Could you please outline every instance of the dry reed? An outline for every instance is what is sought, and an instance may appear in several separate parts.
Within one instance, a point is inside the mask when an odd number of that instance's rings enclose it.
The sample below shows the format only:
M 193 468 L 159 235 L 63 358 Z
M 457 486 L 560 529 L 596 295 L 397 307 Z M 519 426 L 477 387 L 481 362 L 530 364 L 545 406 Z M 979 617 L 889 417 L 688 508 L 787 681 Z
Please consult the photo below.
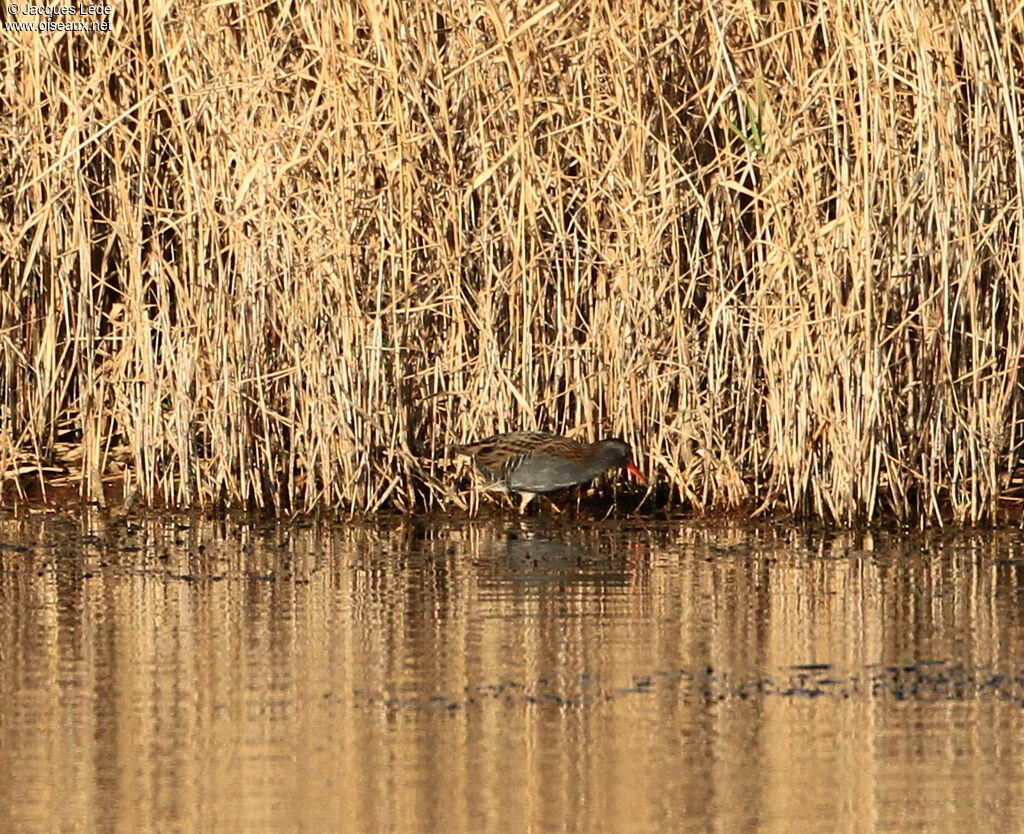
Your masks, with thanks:
M 0 205 L 0 485 L 7 500 L 65 477 L 98 501 L 112 478 L 143 499 L 185 505 L 260 504 L 279 510 L 437 508 L 462 503 L 446 453 L 450 443 L 493 431 L 546 428 L 589 439 L 615 433 L 631 441 L 672 500 L 700 507 L 750 503 L 847 521 L 888 512 L 907 519 L 992 520 L 1021 456 L 1024 316 L 1023 16 L 1006 2 L 924 3 L 576 2 L 327 2 L 319 4 L 127 4 L 110 15 L 111 33 L 2 33 Z

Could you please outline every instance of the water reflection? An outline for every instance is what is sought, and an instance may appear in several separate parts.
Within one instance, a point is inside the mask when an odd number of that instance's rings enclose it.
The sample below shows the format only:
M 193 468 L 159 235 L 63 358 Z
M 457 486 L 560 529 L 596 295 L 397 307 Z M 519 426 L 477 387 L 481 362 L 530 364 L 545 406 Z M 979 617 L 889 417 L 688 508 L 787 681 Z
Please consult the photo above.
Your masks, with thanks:
M 99 514 L 80 519 L 47 515 L 0 519 L 0 830 L 182 830 L 513 831 L 776 830 L 886 828 L 987 828 L 994 806 L 1007 815 L 1021 810 L 1024 683 L 1021 594 L 1022 546 L 1016 532 L 827 533 L 763 524 L 597 522 L 576 525 L 552 518 L 482 522 L 448 520 L 307 526 L 194 517 L 114 519 Z

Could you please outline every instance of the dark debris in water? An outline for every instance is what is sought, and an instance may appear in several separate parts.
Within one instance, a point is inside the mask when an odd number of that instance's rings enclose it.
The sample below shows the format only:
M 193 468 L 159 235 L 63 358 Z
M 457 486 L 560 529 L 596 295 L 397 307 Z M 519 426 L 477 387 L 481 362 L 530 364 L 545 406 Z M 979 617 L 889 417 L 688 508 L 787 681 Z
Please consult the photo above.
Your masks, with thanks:
M 1024 668 L 1012 675 L 968 668 L 943 661 L 927 660 L 895 666 L 866 665 L 861 672 L 842 676 L 831 664 L 812 664 L 783 668 L 778 676 L 741 680 L 709 669 L 664 671 L 635 676 L 627 683 L 602 682 L 593 675 L 583 674 L 576 683 L 562 684 L 542 678 L 531 681 L 510 680 L 478 686 L 466 686 L 457 697 L 434 694 L 421 696 L 385 691 L 355 690 L 352 695 L 360 705 L 390 710 L 418 709 L 448 712 L 478 708 L 493 703 L 508 706 L 573 709 L 636 696 L 656 697 L 689 703 L 717 704 L 725 701 L 782 698 L 800 700 L 830 699 L 888 699 L 893 701 L 944 702 L 992 698 L 1014 702 L 1024 708 Z

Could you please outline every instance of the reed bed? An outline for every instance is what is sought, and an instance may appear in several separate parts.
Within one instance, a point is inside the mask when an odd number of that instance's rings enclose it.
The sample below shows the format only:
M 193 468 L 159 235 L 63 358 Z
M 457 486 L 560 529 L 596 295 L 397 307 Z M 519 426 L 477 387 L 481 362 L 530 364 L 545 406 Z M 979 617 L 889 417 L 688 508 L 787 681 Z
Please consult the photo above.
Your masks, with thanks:
M 100 502 L 114 484 L 145 501 L 186 505 L 262 505 L 280 511 L 441 509 L 465 505 L 466 474 L 447 458 L 451 444 L 495 431 L 545 428 L 583 438 L 622 435 L 661 485 L 657 501 L 690 506 L 783 510 L 845 522 L 886 514 L 918 521 L 992 521 L 1010 501 L 1024 435 L 1024 203 L 1024 25 L 1018 6 L 986 0 L 888 3 L 618 2 L 285 2 L 126 4 L 110 15 L 110 33 L 2 33 L 0 186 L 0 485 L 6 502 L 65 482 Z

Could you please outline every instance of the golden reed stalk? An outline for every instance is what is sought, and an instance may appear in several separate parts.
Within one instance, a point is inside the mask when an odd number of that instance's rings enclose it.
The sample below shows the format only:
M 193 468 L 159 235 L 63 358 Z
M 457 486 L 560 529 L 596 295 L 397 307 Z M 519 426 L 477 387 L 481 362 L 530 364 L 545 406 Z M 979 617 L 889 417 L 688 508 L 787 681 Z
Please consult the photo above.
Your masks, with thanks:
M 2 33 L 0 103 L 0 487 L 6 501 L 65 480 L 96 500 L 113 479 L 144 500 L 186 505 L 268 505 L 278 510 L 438 508 L 461 502 L 445 452 L 453 443 L 496 431 L 543 428 L 588 439 L 621 435 L 676 503 L 804 512 L 845 522 L 887 512 L 906 519 L 973 522 L 995 518 L 1021 456 L 1024 275 L 1024 25 L 1009 2 L 923 3 L 576 2 L 326 2 L 315 6 L 182 3 L 117 6 L 108 33 Z

